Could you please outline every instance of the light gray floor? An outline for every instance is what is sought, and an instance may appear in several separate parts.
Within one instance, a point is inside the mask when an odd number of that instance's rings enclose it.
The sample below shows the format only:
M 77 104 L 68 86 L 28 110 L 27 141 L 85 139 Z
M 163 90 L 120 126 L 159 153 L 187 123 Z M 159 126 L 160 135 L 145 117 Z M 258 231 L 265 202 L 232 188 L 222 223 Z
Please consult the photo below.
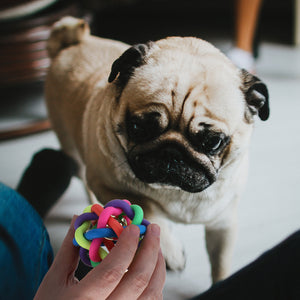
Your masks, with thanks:
M 257 257 L 260 254 L 300 227 L 300 200 L 298 188 L 300 184 L 300 158 L 299 154 L 300 140 L 300 123 L 299 119 L 300 109 L 300 49 L 295 47 L 264 43 L 261 47 L 260 58 L 257 65 L 257 73 L 268 85 L 270 94 L 271 116 L 267 122 L 257 121 L 251 149 L 251 164 L 248 183 L 242 200 L 239 207 L 239 232 L 232 264 L 233 272 Z M 168 274 L 165 289 L 165 299 L 170 300 L 183 299 L 205 290 L 210 284 L 209 265 L 204 245 L 204 235 L 202 226 L 185 226 L 177 223 L 173 228 L 179 238 L 184 241 L 187 257 L 187 264 L 184 273 Z M 34 152 L 45 147 L 59 147 L 53 132 L 47 132 L 41 134 L 0 143 L 0 180 L 9 185 L 15 187 L 22 172 Z M 54 248 L 58 248 L 65 234 L 69 221 L 73 214 L 80 214 L 82 210 L 87 204 L 86 196 L 82 186 L 78 180 L 74 179 L 70 188 L 51 212 L 46 221 Z M 0 124 L 5 126 L 9 120 L 2 118 Z M 23 103 L 26 113 L 28 108 Z M 21 118 L 19 114 L 16 119 Z

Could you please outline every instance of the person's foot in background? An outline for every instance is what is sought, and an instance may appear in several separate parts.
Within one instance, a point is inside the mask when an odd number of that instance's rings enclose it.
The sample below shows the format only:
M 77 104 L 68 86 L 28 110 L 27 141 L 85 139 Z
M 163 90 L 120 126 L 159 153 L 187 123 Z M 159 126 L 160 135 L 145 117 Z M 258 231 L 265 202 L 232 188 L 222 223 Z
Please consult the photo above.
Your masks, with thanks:
M 246 69 L 248 71 L 253 74 L 255 74 L 256 70 L 255 65 L 255 59 L 252 53 L 236 47 L 233 47 L 227 54 L 228 58 L 238 67 L 242 69 Z
M 243 68 L 252 73 L 255 73 L 255 60 L 253 54 L 253 43 L 254 39 L 260 11 L 263 0 L 236 0 L 235 13 L 235 41 L 233 49 L 231 49 L 227 55 L 232 61 L 236 65 L 240 68 Z
M 52 149 L 44 149 L 34 155 L 29 165 L 24 172 L 18 185 L 17 190 L 36 210 L 42 218 L 47 214 L 50 209 L 62 195 L 70 184 L 71 179 L 77 172 L 78 168 L 76 162 L 70 157 L 61 151 Z

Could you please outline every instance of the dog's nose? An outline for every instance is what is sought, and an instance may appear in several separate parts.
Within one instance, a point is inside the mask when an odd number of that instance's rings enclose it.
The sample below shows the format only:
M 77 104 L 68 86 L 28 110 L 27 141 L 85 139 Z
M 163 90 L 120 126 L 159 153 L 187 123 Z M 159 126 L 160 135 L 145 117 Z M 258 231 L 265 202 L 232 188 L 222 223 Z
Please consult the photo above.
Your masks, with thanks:
M 161 158 L 166 161 L 174 163 L 182 163 L 183 161 L 183 155 L 180 150 L 173 147 L 167 147 L 163 149 L 162 148 L 161 154 Z

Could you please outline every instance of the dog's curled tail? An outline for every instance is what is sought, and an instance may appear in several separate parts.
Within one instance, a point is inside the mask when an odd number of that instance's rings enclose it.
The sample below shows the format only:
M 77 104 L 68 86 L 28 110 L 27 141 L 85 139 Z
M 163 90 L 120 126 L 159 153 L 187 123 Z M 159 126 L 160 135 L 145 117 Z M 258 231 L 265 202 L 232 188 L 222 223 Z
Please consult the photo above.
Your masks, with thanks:
M 72 45 L 78 44 L 82 41 L 88 36 L 90 35 L 90 29 L 88 24 L 82 19 L 75 18 L 70 16 L 68 16 L 61 19 L 54 24 L 48 40 L 47 47 L 48 53 L 50 58 L 54 58 L 61 50 Z

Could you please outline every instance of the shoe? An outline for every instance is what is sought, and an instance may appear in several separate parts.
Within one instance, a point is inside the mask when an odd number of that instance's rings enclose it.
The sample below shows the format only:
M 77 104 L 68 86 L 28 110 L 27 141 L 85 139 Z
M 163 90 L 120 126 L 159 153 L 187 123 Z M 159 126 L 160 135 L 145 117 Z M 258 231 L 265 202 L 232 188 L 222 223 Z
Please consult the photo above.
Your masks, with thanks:
M 249 72 L 253 74 L 255 74 L 255 60 L 252 53 L 236 47 L 233 47 L 227 54 L 228 58 L 238 67 L 242 69 L 246 69 Z
M 43 219 L 50 209 L 62 195 L 70 184 L 71 179 L 77 172 L 78 168 L 76 162 L 70 157 L 61 151 L 52 149 L 44 149 L 34 155 L 29 165 L 24 172 L 17 187 L 17 191 L 35 208 Z

